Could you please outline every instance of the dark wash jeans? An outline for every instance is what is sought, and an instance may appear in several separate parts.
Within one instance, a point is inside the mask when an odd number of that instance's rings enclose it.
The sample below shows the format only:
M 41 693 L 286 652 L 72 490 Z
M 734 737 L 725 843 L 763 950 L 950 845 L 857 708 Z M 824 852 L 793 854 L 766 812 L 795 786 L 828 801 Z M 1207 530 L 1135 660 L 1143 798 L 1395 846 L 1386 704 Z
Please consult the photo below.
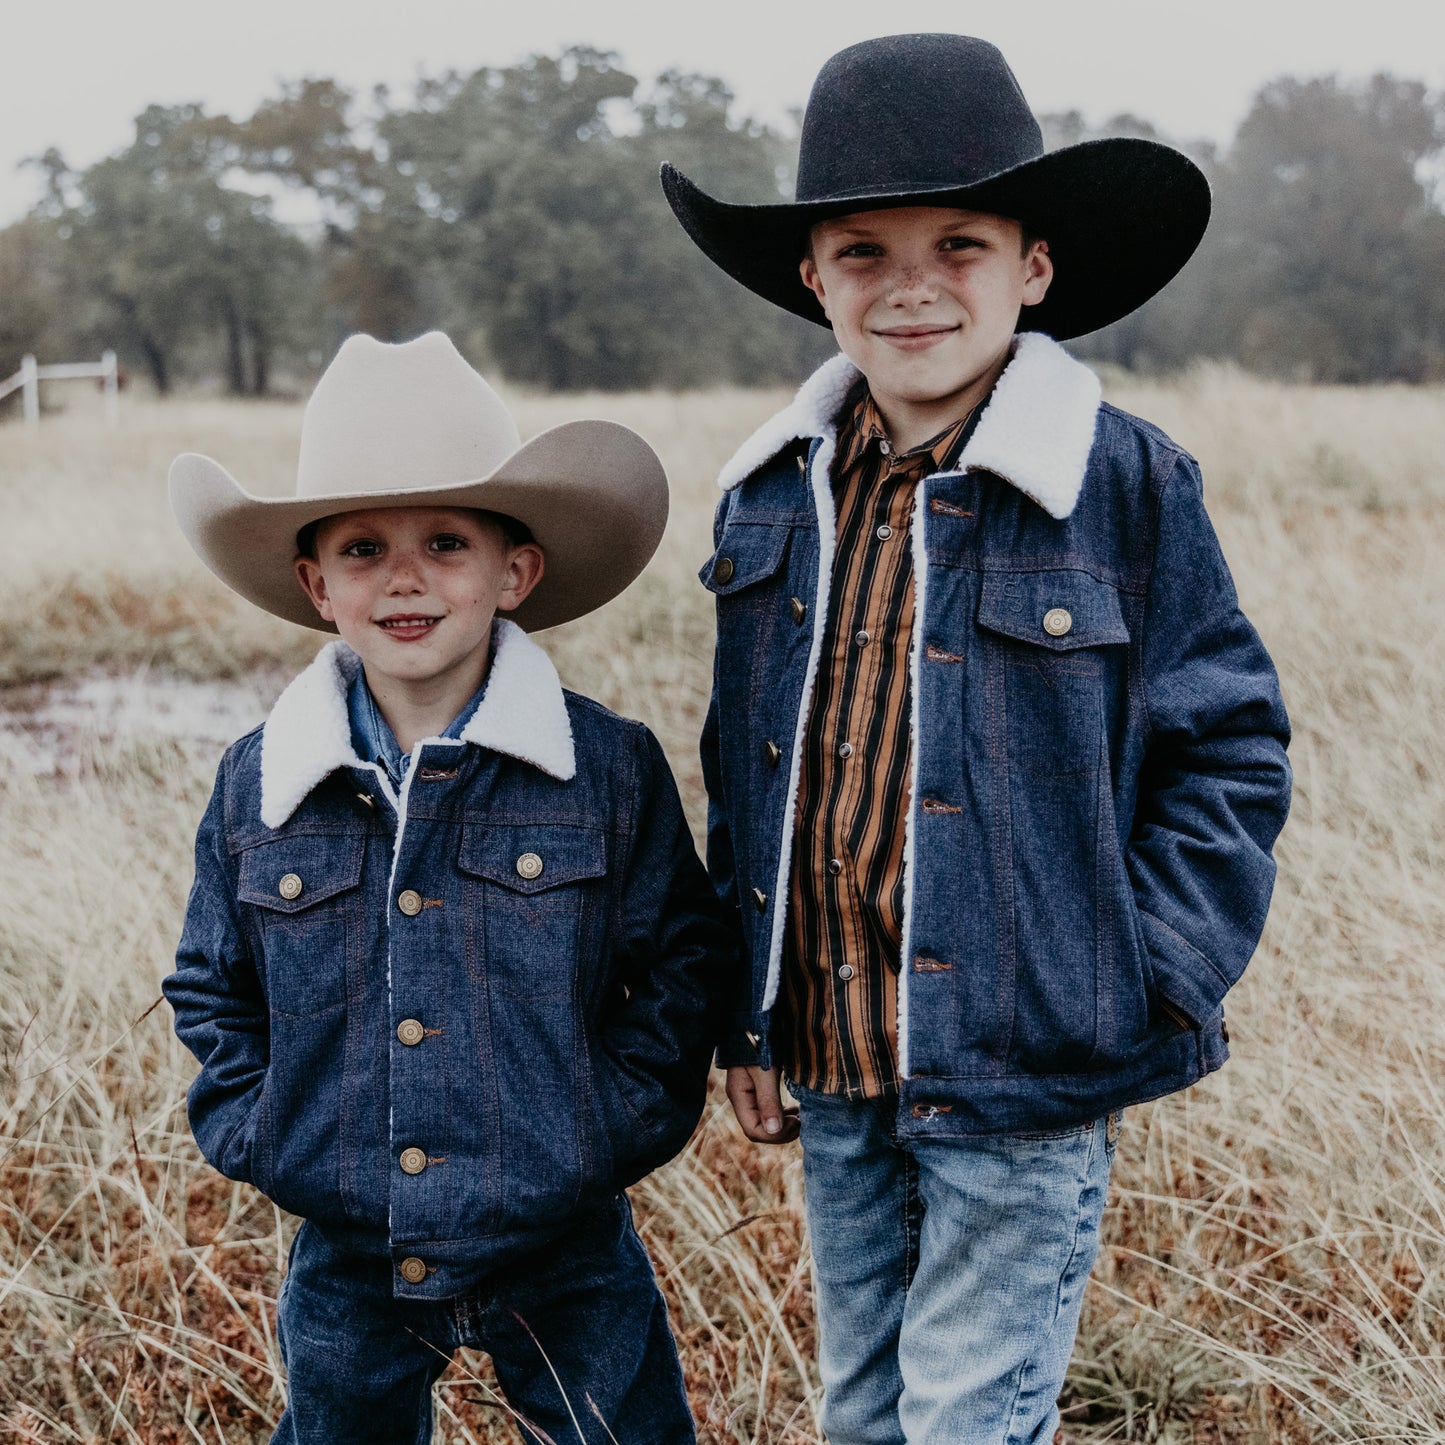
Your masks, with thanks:
M 692 1445 L 695 1432 L 661 1295 L 623 1194 L 619 1195 L 550 1247 L 502 1269 L 475 1292 L 454 1299 L 429 1301 L 395 1298 L 390 1260 L 340 1251 L 313 1223 L 304 1223 L 296 1236 L 278 1307 L 278 1336 L 288 1375 L 288 1406 L 272 1441 L 287 1445 L 423 1445 L 432 1439 L 431 1388 L 459 1347 L 488 1351 L 522 1440 L 598 1445 Z

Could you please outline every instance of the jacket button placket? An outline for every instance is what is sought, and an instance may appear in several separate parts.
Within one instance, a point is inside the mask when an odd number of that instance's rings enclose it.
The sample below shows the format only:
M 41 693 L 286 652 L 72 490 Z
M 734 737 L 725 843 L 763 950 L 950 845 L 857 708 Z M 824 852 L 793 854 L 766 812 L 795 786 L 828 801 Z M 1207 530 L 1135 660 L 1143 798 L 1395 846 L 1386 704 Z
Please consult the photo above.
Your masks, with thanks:
M 394 864 L 396 909 L 390 914 L 390 959 L 389 1012 L 392 1040 L 388 1049 L 391 1099 L 390 1139 L 392 1164 L 389 1189 L 392 1241 L 402 1244 L 425 1236 L 445 1189 L 447 1054 L 466 1043 L 447 1044 L 455 1021 L 438 1017 L 436 959 L 465 955 L 465 940 L 453 936 L 465 917 L 445 843 L 452 825 L 445 820 L 445 809 L 436 807 L 457 784 L 457 749 L 438 747 L 420 749 L 413 762 L 413 775 Z

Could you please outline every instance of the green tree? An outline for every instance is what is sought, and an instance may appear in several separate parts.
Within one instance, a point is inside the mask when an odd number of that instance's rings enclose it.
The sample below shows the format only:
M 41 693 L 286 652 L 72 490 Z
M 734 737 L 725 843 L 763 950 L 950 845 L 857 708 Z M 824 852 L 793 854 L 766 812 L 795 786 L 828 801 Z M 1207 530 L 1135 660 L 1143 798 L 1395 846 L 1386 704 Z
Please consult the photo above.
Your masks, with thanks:
M 149 107 L 137 120 L 135 139 L 126 149 L 76 173 L 53 151 L 43 159 L 50 176 L 50 201 L 45 210 L 55 223 L 71 285 L 99 297 L 121 333 L 121 345 L 137 348 L 159 392 L 170 390 L 179 349 L 197 337 L 220 334 L 225 375 L 233 392 L 262 392 L 267 388 L 274 338 L 293 324 L 296 306 L 306 297 L 310 254 L 302 241 L 272 219 L 270 198 L 227 186 L 223 179 L 233 160 L 227 145 L 200 106 Z

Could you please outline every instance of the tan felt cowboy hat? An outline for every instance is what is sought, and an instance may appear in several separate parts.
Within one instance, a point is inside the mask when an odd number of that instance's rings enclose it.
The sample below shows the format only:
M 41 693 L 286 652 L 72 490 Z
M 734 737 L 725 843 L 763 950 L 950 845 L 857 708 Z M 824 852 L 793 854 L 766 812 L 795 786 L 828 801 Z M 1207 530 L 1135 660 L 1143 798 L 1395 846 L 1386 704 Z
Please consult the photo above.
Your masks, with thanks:
M 515 423 L 499 397 L 440 331 L 406 343 L 387 345 L 363 334 L 349 337 L 319 381 L 304 414 L 295 499 L 251 496 L 214 460 L 191 452 L 175 458 L 169 473 L 170 500 L 180 528 L 203 561 L 222 581 L 261 608 L 300 625 L 333 632 L 303 592 L 293 570 L 299 531 L 312 522 L 342 512 L 394 506 L 466 507 L 502 513 L 524 523 L 546 554 L 545 577 L 510 617 L 529 631 L 550 627 L 591 612 L 625 589 L 647 564 L 662 537 L 669 507 L 663 466 L 649 444 L 626 426 L 596 419 L 559 424 L 522 445 Z

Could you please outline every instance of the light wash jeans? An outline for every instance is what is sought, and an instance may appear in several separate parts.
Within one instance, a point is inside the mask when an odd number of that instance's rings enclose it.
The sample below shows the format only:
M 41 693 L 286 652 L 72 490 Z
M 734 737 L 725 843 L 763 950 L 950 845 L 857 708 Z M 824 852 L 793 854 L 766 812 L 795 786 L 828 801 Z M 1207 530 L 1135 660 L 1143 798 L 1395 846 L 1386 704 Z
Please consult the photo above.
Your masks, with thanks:
M 1062 1133 L 899 1141 L 894 1130 L 895 1100 L 855 1100 L 793 1088 L 800 1105 L 807 1210 L 819 1321 L 824 1430 L 831 1445 L 1048 1445 L 1059 1423 L 1057 1400 L 1073 1347 L 1085 1284 L 1094 1260 L 1120 1116 Z

